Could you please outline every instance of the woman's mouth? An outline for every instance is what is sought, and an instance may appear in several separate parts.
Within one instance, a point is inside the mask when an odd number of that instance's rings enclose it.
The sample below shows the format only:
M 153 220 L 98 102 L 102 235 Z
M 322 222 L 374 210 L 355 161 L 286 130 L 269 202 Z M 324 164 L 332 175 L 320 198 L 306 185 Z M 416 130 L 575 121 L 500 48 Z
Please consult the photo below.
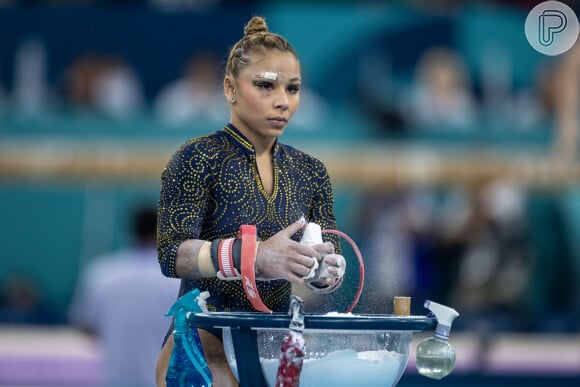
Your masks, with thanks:
M 288 121 L 286 118 L 282 117 L 275 117 L 273 118 L 269 118 L 268 121 L 272 126 L 281 128 L 287 125 Z

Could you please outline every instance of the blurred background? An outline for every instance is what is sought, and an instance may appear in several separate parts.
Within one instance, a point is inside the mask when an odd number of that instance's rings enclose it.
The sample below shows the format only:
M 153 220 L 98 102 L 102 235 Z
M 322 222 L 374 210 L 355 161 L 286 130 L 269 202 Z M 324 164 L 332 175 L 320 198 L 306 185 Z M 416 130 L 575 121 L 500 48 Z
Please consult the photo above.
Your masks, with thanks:
M 302 105 L 281 140 L 313 154 L 326 163 L 334 184 L 338 227 L 356 241 L 365 260 L 365 289 L 355 313 L 390 313 L 393 295 L 413 296 L 412 313 L 424 315 L 423 300 L 428 299 L 454 307 L 460 313 L 450 337 L 458 352 L 457 371 L 437 385 L 572 385 L 580 376 L 580 165 L 578 161 L 580 46 L 554 58 L 537 53 L 526 40 L 524 25 L 528 13 L 539 1 L 455 1 L 451 0 L 361 1 L 96 0 L 0 0 L 0 341 L 0 385 L 101 385 L 105 366 L 104 336 L 89 324 L 103 317 L 79 319 L 71 312 L 91 267 L 105 258 L 114 261 L 139 245 L 134 221 L 139 210 L 156 208 L 161 173 L 172 152 L 187 139 L 222 128 L 229 116 L 221 85 L 229 47 L 243 35 L 243 26 L 254 14 L 266 17 L 270 30 L 285 36 L 299 53 L 303 74 Z M 358 283 L 355 255 L 345 248 L 350 269 L 344 286 L 319 311 L 342 310 L 350 304 Z M 416 374 L 412 358 L 400 386 L 436 385 Z M 566 2 L 579 14 L 578 2 Z

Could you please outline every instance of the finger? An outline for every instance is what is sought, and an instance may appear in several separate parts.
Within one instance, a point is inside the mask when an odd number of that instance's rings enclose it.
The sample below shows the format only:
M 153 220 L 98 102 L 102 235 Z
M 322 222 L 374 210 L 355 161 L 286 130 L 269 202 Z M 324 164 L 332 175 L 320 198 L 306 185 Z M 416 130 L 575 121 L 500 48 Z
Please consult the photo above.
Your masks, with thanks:
M 327 255 L 324 259 L 322 266 L 324 267 L 324 272 L 320 273 L 322 277 L 336 278 L 344 276 L 346 269 L 346 261 L 342 255 L 333 254 L 331 255 Z
M 346 262 L 345 258 L 341 255 L 338 255 L 335 257 L 336 261 L 336 274 L 339 278 L 340 277 L 344 276 L 346 269 Z
M 317 264 L 317 260 L 318 261 L 316 257 L 304 256 L 301 255 L 296 258 L 295 262 L 300 265 L 310 269 Z
M 295 249 L 296 253 L 302 256 L 309 258 L 316 258 L 320 257 L 320 253 L 314 248 L 311 246 L 301 244 L 293 241 L 295 243 Z
M 335 267 L 339 265 L 339 255 L 331 254 L 329 254 L 324 257 L 324 261 L 328 266 Z
M 337 269 L 336 267 L 328 266 L 324 266 L 323 271 L 319 274 L 318 281 L 322 281 L 329 278 L 335 278 L 338 276 L 337 273 Z
M 300 264 L 292 264 L 290 267 L 290 272 L 295 275 L 301 278 L 302 280 L 310 274 L 311 270 L 311 268 Z
M 325 242 L 325 243 L 317 245 L 312 246 L 317 252 L 325 254 L 334 254 L 335 252 L 335 247 L 333 243 L 331 242 Z
M 317 259 L 313 258 L 311 258 L 313 265 L 309 267 L 309 271 L 307 275 L 302 277 L 304 278 L 302 279 L 307 279 L 314 278 L 316 277 L 317 271 L 319 268 L 319 263 Z
M 339 267 L 343 267 L 346 266 L 346 262 L 343 256 L 342 255 L 334 254 L 327 254 L 324 258 L 325 263 L 326 263 L 331 266 Z
M 285 237 L 290 237 L 297 233 L 299 231 L 307 224 L 305 219 L 306 218 L 302 217 L 301 218 L 284 229 L 277 233 L 280 235 L 287 236 Z
M 326 279 L 321 279 L 321 281 L 319 281 L 327 285 L 333 285 L 336 280 L 333 278 L 324 278 Z

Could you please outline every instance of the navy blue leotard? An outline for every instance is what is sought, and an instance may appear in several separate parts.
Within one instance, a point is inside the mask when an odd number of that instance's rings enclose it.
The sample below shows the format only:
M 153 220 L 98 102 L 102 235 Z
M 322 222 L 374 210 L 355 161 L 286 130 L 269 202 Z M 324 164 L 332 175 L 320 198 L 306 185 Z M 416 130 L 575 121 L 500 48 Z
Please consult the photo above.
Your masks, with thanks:
M 322 228 L 337 228 L 333 205 L 333 191 L 327 170 L 320 160 L 290 146 L 277 142 L 273 148 L 273 161 L 274 181 L 273 192 L 269 195 L 263 187 L 258 173 L 254 147 L 233 125 L 229 124 L 222 129 L 210 134 L 189 140 L 174 153 L 163 172 L 159 204 L 158 241 L 158 255 L 162 272 L 168 277 L 176 277 L 175 264 L 178 247 L 187 239 L 198 239 L 210 241 L 215 239 L 236 237 L 242 224 L 256 224 L 259 239 L 264 241 L 303 216 L 309 221 L 320 224 Z M 244 293 L 241 281 L 222 281 L 215 277 L 195 280 L 182 279 L 179 297 L 194 288 L 211 293 L 207 305 L 210 311 L 255 311 Z M 259 293 L 265 304 L 274 311 L 283 312 L 287 311 L 292 284 L 285 280 L 257 281 Z M 325 239 L 334 242 L 338 253 L 340 249 L 336 236 L 325 234 Z M 294 237 L 297 241 L 302 236 L 298 233 Z

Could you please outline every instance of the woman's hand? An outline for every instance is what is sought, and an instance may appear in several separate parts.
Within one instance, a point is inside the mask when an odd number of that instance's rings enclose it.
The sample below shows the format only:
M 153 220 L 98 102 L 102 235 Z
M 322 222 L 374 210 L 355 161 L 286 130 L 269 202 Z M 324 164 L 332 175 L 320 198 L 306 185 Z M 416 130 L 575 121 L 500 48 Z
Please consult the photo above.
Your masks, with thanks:
M 306 279 L 317 287 L 334 286 L 338 280 L 343 277 L 346 269 L 346 261 L 343 256 L 335 253 L 334 246 L 331 242 L 327 242 L 322 245 L 313 246 L 320 254 L 319 267 L 311 278 Z
M 320 255 L 320 252 L 329 250 L 327 244 L 317 245 L 318 249 L 301 244 L 291 239 L 294 234 L 302 229 L 307 225 L 305 219 L 300 219 L 266 240 L 258 243 L 256 257 L 256 278 L 262 280 L 285 279 L 293 283 L 300 284 L 304 283 L 304 277 L 308 275 L 311 269 Z
M 323 255 L 323 257 L 319 263 L 320 268 L 317 272 L 314 281 L 320 284 L 326 284 L 331 285 L 335 283 L 337 279 L 341 278 L 344 276 L 346 268 L 346 259 L 341 255 L 332 253 L 330 254 Z

